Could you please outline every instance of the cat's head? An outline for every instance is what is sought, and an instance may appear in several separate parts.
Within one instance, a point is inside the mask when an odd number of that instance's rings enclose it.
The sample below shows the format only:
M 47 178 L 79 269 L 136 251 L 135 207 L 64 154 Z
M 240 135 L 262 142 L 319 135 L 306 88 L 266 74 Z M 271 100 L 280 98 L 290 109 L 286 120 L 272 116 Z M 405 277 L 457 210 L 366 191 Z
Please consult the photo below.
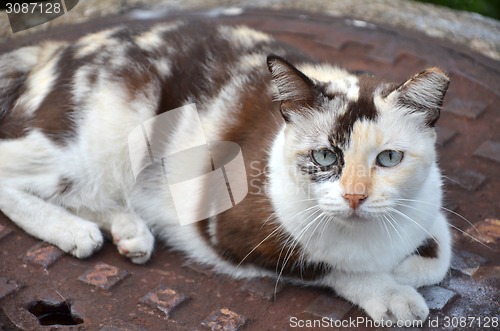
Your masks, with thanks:
M 368 75 L 357 76 L 330 66 L 303 65 L 298 69 L 278 56 L 268 56 L 268 64 L 275 88 L 275 97 L 281 104 L 281 111 L 286 123 L 285 131 L 284 162 L 288 165 L 286 174 L 298 189 L 307 191 L 309 197 L 315 200 L 324 213 L 346 219 L 369 219 L 385 213 L 398 203 L 398 199 L 409 198 L 422 187 L 436 159 L 435 146 L 436 134 L 434 126 L 439 117 L 441 105 L 450 80 L 440 69 L 430 68 L 412 77 L 401 84 L 389 84 Z

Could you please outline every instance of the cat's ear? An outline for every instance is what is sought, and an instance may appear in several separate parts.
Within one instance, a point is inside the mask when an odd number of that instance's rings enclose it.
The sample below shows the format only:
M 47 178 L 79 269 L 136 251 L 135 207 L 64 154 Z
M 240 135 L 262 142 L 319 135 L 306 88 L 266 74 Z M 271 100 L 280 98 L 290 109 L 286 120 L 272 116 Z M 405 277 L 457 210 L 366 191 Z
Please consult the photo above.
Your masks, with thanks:
M 277 90 L 277 95 L 275 95 L 275 100 L 281 102 L 281 111 L 286 122 L 290 122 L 293 113 L 299 113 L 302 108 L 312 106 L 318 97 L 318 90 L 313 81 L 291 64 L 279 56 L 273 55 L 269 55 L 267 58 L 267 64 L 272 76 L 272 81 Z
M 449 77 L 439 68 L 434 67 L 425 70 L 420 73 L 415 75 L 395 89 L 391 94 L 395 93 L 396 105 L 401 107 L 408 108 L 413 111 L 423 112 L 426 125 L 433 127 L 440 116 L 440 110 L 443 103 L 444 97 L 449 85 Z

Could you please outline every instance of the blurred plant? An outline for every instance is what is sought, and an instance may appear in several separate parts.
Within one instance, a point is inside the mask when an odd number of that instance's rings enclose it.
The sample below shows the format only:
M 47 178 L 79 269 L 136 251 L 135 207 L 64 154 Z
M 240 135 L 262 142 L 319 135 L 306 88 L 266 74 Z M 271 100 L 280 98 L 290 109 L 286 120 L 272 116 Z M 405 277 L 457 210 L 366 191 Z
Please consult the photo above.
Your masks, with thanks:
M 454 9 L 478 13 L 482 15 L 491 17 L 500 20 L 500 1 L 496 0 L 413 0 L 416 1 L 430 3 L 447 7 Z

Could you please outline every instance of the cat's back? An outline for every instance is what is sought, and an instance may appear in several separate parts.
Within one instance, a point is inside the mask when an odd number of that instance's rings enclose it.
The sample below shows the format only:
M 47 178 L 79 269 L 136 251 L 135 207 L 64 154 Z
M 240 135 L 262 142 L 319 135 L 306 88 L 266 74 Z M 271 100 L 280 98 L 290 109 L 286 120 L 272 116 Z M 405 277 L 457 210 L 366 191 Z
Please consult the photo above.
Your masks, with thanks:
M 287 54 L 289 58 L 304 58 L 301 54 L 275 41 L 267 34 L 242 26 L 224 26 L 197 21 L 191 22 L 175 21 L 146 27 L 133 27 L 119 26 L 86 35 L 73 42 L 44 42 L 38 45 L 24 47 L 0 56 L 0 139 L 13 139 L 22 137 L 34 129 L 38 129 L 53 140 L 59 142 L 71 139 L 91 112 L 95 113 L 93 121 L 113 113 L 123 115 L 134 112 L 139 121 L 190 103 L 197 103 L 198 108 L 204 109 L 216 97 L 236 99 L 247 88 L 258 87 L 264 90 L 263 81 L 268 85 L 270 78 L 265 61 L 268 54 Z
M 131 28 L 118 26 L 84 36 L 73 42 L 49 42 L 22 48 L 0 56 L 0 158 L 7 161 L 0 166 L 0 180 L 4 184 L 16 177 L 14 185 L 39 192 L 41 197 L 51 197 L 72 192 L 84 192 L 73 197 L 73 204 L 79 204 L 87 198 L 93 200 L 120 199 L 119 195 L 133 184 L 127 140 L 128 134 L 147 119 L 187 104 L 195 103 L 200 114 L 207 140 L 229 140 L 242 144 L 244 154 L 263 149 L 255 143 L 255 138 L 264 143 L 272 137 L 281 118 L 273 100 L 266 60 L 268 53 L 287 54 L 290 59 L 302 59 L 301 54 L 275 41 L 267 34 L 241 26 L 223 26 L 200 22 L 175 21 L 152 26 Z M 36 178 L 25 175 L 29 173 L 42 173 Z

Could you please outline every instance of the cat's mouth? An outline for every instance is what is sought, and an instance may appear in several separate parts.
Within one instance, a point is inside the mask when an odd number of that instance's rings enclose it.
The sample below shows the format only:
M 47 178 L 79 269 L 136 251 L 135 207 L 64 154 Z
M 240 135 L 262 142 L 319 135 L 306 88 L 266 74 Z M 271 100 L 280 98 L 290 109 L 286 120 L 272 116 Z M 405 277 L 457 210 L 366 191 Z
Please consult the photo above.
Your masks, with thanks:
M 347 221 L 350 223 L 368 222 L 371 218 L 367 213 L 357 209 L 351 210 L 353 209 L 349 210 L 348 215 L 346 218 L 346 222 Z
M 343 223 L 347 223 L 351 224 L 355 223 L 366 222 L 373 218 L 373 215 L 359 208 L 355 209 L 348 208 L 338 209 L 323 208 L 323 213 L 330 217 L 335 221 L 339 221 Z
M 337 222 L 345 225 L 349 225 L 362 224 L 375 221 L 382 218 L 390 212 L 390 208 L 386 206 L 372 205 L 367 204 L 354 209 L 346 206 L 335 205 L 331 204 L 325 204 L 320 207 L 324 215 L 327 215 L 333 222 Z

